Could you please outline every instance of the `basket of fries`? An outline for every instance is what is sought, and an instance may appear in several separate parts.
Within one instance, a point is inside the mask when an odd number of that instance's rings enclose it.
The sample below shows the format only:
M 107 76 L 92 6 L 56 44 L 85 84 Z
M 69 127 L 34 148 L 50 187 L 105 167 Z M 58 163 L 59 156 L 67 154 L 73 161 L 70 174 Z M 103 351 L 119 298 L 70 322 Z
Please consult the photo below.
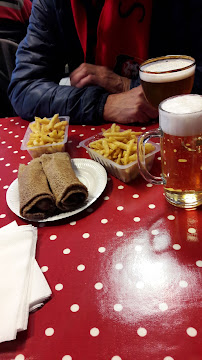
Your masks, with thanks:
M 21 150 L 27 150 L 32 158 L 40 157 L 44 153 L 48 154 L 57 152 L 61 152 L 65 151 L 65 145 L 67 141 L 68 136 L 69 116 L 59 116 L 59 114 L 55 114 L 51 119 L 45 117 L 43 118 L 35 117 L 35 121 L 30 123 L 27 129 L 21 145 Z
M 80 146 L 86 149 L 91 158 L 96 161 L 103 165 L 108 172 L 125 183 L 129 182 L 134 179 L 138 176 L 139 172 L 137 157 L 137 142 L 138 136 L 142 134 L 142 132 L 136 132 L 131 129 L 126 130 L 122 130 L 119 125 L 113 124 L 110 128 L 106 130 L 104 129 L 99 133 L 95 135 L 80 142 Z M 149 140 L 145 147 L 146 156 L 145 158 L 147 169 L 150 170 L 152 166 L 155 155 L 160 149 L 159 145 Z

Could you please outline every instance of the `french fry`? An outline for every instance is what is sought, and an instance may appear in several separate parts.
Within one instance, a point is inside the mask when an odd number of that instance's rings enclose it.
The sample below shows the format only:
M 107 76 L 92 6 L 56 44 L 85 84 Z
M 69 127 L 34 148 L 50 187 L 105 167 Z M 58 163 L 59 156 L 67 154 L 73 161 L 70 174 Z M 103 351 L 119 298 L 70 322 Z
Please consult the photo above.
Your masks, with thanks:
M 121 165 L 126 165 L 132 162 L 137 160 L 137 142 L 138 136 L 142 134 L 142 132 L 136 132 L 131 129 L 126 130 L 121 132 L 120 126 L 113 123 L 107 130 L 103 128 L 102 131 L 103 137 L 88 144 L 88 146 L 99 154 Z M 153 145 L 149 143 L 145 144 L 145 153 L 147 154 L 151 152 L 155 149 Z
M 53 145 L 51 144 L 56 144 L 58 152 L 59 151 L 60 151 L 58 143 L 62 142 L 64 139 L 65 132 L 65 128 L 68 124 L 68 122 L 66 121 L 60 121 L 59 116 L 59 114 L 55 114 L 51 119 L 49 119 L 45 117 L 44 118 L 36 117 L 34 122 L 29 124 L 29 126 L 32 131 L 30 135 L 29 139 L 27 143 L 27 147 L 31 148 L 32 147 L 40 146 L 48 144 Z M 56 150 L 52 148 L 54 147 L 49 147 L 51 152 L 55 151 Z

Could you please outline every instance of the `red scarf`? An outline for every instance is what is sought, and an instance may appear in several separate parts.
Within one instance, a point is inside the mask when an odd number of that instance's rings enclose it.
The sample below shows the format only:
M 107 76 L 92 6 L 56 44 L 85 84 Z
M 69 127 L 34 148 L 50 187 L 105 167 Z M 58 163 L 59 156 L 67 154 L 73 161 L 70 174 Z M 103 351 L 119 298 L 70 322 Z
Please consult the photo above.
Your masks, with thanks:
M 96 64 L 106 66 L 113 69 L 117 60 L 117 56 L 122 55 L 130 57 L 139 64 L 148 58 L 149 33 L 152 8 L 152 0 L 142 0 L 138 1 L 132 0 L 105 0 L 105 2 L 101 12 L 97 30 L 96 63 Z M 75 23 L 77 31 L 84 53 L 84 57 L 86 56 L 87 40 L 87 20 L 85 8 L 82 3 L 82 1 L 76 0 L 71 0 L 71 4 Z

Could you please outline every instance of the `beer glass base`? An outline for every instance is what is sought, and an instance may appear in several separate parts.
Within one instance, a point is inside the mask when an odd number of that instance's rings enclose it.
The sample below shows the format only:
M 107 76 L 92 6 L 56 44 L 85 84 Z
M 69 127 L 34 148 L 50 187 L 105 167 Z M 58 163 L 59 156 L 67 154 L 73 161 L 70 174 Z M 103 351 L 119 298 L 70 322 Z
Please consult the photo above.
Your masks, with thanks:
M 202 192 L 186 191 L 179 192 L 173 191 L 165 190 L 165 197 L 168 202 L 173 205 L 181 208 L 190 209 L 194 209 L 199 206 L 202 205 Z

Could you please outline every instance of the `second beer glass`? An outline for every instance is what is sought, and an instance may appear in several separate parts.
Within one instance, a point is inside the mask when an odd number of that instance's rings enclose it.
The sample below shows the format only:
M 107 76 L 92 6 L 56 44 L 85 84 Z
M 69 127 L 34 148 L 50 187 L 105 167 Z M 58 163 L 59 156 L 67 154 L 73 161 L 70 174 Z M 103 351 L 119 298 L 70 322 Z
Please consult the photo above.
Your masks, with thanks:
M 196 67 L 194 58 L 188 56 L 182 55 L 169 55 L 171 56 L 157 57 L 159 58 L 150 59 L 141 64 L 139 73 L 140 75 L 141 82 L 145 96 L 148 101 L 153 107 L 157 108 L 161 101 L 167 98 L 175 95 L 188 94 L 191 92 L 193 86 L 195 71 L 195 67 Z
M 169 98 L 160 103 L 159 108 L 159 128 L 146 132 L 138 138 L 138 163 L 143 177 L 148 181 L 155 184 L 163 184 L 165 196 L 168 202 L 172 204 L 183 208 L 192 209 L 198 206 L 202 205 L 202 96 L 194 94 L 182 95 Z M 161 151 L 161 164 L 162 172 L 161 177 L 156 177 L 149 173 L 145 164 L 145 155 L 144 144 L 152 137 L 160 137 Z

